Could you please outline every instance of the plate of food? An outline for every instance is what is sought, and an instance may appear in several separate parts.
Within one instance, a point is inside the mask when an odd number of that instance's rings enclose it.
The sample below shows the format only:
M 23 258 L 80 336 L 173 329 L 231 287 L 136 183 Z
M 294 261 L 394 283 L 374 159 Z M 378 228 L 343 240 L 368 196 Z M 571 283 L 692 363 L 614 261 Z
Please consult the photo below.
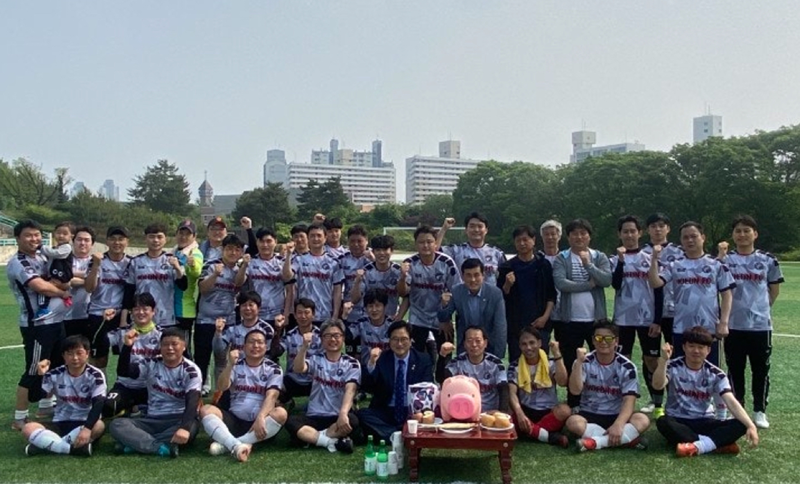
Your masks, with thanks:
M 498 432 L 502 432 L 509 431 L 513 429 L 514 429 L 514 424 L 509 424 L 509 426 L 507 427 L 502 428 L 498 427 L 493 427 L 495 426 L 490 427 L 483 424 L 480 424 L 481 429 L 489 431 Z
M 433 423 L 420 423 L 418 426 L 419 429 L 434 429 L 436 428 L 444 422 L 441 418 L 435 417 Z
M 499 412 L 494 412 L 492 413 L 484 413 L 480 415 L 480 427 L 485 430 L 500 432 L 509 431 L 515 427 L 511 421 L 511 416 L 507 414 Z
M 442 432 L 450 434 L 465 434 L 470 432 L 475 429 L 475 423 L 469 423 L 451 422 L 439 425 L 438 427 Z

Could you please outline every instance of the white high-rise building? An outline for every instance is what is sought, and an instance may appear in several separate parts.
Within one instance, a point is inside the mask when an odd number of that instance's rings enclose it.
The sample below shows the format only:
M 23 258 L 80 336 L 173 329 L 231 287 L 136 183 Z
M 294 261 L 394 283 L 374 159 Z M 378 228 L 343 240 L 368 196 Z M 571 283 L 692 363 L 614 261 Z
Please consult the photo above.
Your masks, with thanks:
M 108 179 L 104 181 L 103 185 L 101 185 L 100 190 L 101 195 L 108 200 L 119 201 L 119 187 L 115 185 L 114 181 L 112 179 Z
M 282 184 L 284 188 L 288 188 L 288 171 L 285 153 L 283 150 L 275 149 L 267 150 L 267 159 L 263 166 L 263 185 L 266 186 L 268 182 L 277 182 Z
M 722 116 L 708 114 L 702 116 L 693 118 L 693 143 L 699 143 L 711 137 L 722 137 Z
M 81 193 L 88 190 L 85 186 L 84 182 L 80 181 L 76 181 L 72 186 L 70 190 L 70 198 L 72 198 Z
M 645 150 L 645 145 L 638 142 L 630 143 L 626 142 L 617 144 L 593 147 L 596 142 L 596 133 L 592 131 L 583 130 L 572 133 L 573 154 L 569 156 L 571 163 L 581 162 L 590 157 L 598 157 L 608 153 L 625 153 Z
M 460 159 L 460 141 L 451 140 L 439 142 L 439 156 L 428 156 L 416 155 L 406 159 L 406 203 L 423 203 L 430 195 L 450 194 L 456 189 L 459 177 L 468 171 L 476 167 L 480 160 Z

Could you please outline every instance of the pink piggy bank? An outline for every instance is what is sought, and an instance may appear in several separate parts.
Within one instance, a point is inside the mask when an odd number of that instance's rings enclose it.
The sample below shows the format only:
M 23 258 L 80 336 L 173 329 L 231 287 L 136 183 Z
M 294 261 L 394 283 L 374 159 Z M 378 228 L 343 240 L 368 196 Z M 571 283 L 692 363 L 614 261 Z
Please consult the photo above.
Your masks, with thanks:
M 458 375 L 446 379 L 443 383 L 440 395 L 440 406 L 442 418 L 445 422 L 452 420 L 469 421 L 478 421 L 481 410 L 481 395 L 479 385 L 476 379 L 462 375 Z

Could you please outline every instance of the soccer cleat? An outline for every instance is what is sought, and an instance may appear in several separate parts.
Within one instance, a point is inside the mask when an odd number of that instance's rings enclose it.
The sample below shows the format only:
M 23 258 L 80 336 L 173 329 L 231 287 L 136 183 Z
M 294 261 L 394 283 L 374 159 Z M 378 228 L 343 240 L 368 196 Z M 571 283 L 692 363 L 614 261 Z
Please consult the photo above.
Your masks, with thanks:
M 27 417 L 23 419 L 14 419 L 11 424 L 11 429 L 14 430 L 21 431 L 26 424 L 29 423 L 29 419 Z
M 125 455 L 134 453 L 134 449 L 128 446 L 126 446 L 118 442 L 116 444 L 115 442 L 113 453 L 117 455 L 121 455 L 125 454 Z
M 767 419 L 765 412 L 755 412 L 753 419 L 754 423 L 758 428 L 765 429 L 769 428 L 770 425 Z
M 42 449 L 32 444 L 27 444 L 25 448 L 25 454 L 28 456 L 32 456 L 46 454 L 51 453 L 45 449 Z
M 690 443 L 681 443 L 677 444 L 676 449 L 676 457 L 691 457 L 699 455 L 699 451 L 694 443 L 688 442 Z
M 640 412 L 648 414 L 653 413 L 655 408 L 655 404 L 651 401 L 651 402 L 644 406 L 640 408 Z
M 83 446 L 79 447 L 70 447 L 70 455 L 90 457 L 92 454 L 92 443 L 90 442 Z
M 344 437 L 336 440 L 335 445 L 336 450 L 345 454 L 353 454 L 353 444 L 352 440 L 348 437 Z
M 663 407 L 654 407 L 652 414 L 654 420 L 656 420 L 664 416 L 665 415 L 665 411 Z
M 740 453 L 740 449 L 739 445 L 735 442 L 718 448 L 714 450 L 714 453 L 719 454 L 727 454 L 736 455 Z
M 569 444 L 569 440 L 564 434 L 557 432 L 551 432 L 548 437 L 548 444 L 559 447 L 564 448 L 568 448 Z
M 52 311 L 48 308 L 41 308 L 36 314 L 34 320 L 34 322 L 39 322 L 49 318 L 53 316 L 53 311 Z
M 179 449 L 177 444 L 172 443 L 170 444 L 161 444 L 156 454 L 162 457 L 177 458 L 179 455 Z
M 228 453 L 227 449 L 221 444 L 217 442 L 212 442 L 210 445 L 209 450 L 209 454 L 213 456 L 219 456 Z
M 645 438 L 640 436 L 635 439 L 629 443 L 622 446 L 628 448 L 638 450 L 646 450 L 648 447 L 648 442 Z
M 591 438 L 582 438 L 577 440 L 578 448 L 579 452 L 583 452 L 593 450 L 595 450 L 597 445 L 595 440 Z

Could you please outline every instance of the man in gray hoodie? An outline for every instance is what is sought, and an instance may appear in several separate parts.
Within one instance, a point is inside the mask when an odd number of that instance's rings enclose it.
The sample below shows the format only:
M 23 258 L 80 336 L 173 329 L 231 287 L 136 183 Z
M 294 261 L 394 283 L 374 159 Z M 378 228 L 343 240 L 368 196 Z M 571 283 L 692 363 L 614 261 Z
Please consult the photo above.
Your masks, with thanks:
M 565 229 L 570 248 L 557 254 L 553 262 L 553 276 L 555 285 L 560 293 L 559 310 L 559 321 L 554 322 L 555 336 L 560 345 L 566 368 L 570 371 L 576 356 L 576 350 L 587 342 L 591 351 L 592 347 L 593 322 L 607 318 L 604 288 L 610 286 L 612 278 L 609 260 L 603 253 L 590 248 L 592 226 L 587 220 L 578 218 L 566 224 Z M 567 401 L 571 408 L 578 406 L 581 396 L 569 394 Z

